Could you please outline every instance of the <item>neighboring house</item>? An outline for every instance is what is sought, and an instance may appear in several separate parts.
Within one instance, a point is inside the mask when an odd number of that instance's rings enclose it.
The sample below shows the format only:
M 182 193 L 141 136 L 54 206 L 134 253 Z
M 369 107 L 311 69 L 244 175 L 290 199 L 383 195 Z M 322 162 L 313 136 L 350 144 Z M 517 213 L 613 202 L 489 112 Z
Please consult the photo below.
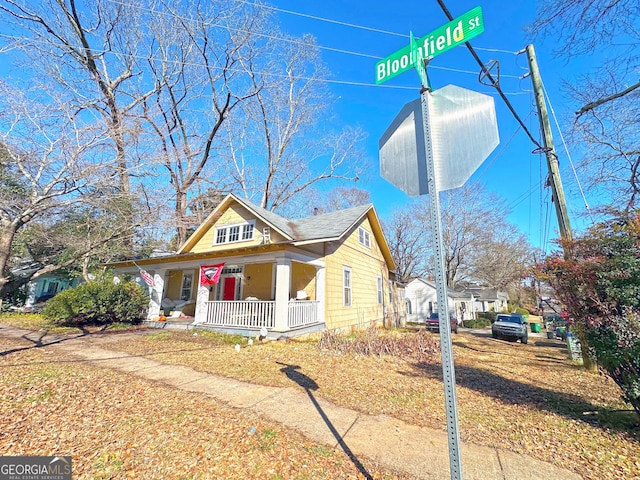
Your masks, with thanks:
M 496 312 L 504 312 L 508 311 L 508 293 L 493 288 L 479 287 L 469 287 L 464 291 L 473 295 L 475 299 L 475 311 L 480 312 L 487 312 L 491 311 Z
M 433 313 L 438 312 L 436 284 L 433 281 L 417 278 L 408 283 L 405 289 L 407 316 L 407 321 L 418 322 L 424 322 Z M 475 319 L 474 298 L 470 293 L 455 291 L 447 288 L 448 305 L 449 313 L 454 315 L 459 321 Z
M 83 278 L 71 277 L 58 271 L 46 274 L 30 281 L 21 287 L 22 291 L 26 291 L 26 296 L 23 308 L 30 309 L 35 305 L 45 301 L 62 291 L 76 286 L 82 282 Z M 29 277 L 39 270 L 43 266 L 39 264 L 26 261 L 19 266 L 11 270 L 11 274 L 17 277 Z
M 154 286 L 150 288 L 149 320 L 156 318 L 160 312 L 194 316 L 194 325 L 201 325 L 220 330 L 251 335 L 265 326 L 269 331 L 291 336 L 326 328 L 339 329 L 362 327 L 375 324 L 403 322 L 404 304 L 398 301 L 402 287 L 395 283 L 391 274 L 395 266 L 376 213 L 371 204 L 297 220 L 289 220 L 229 193 L 176 253 L 158 257 L 113 263 L 117 275 L 137 274 L 141 267 L 154 276 Z M 213 285 L 200 285 L 202 267 L 224 264 L 217 283 Z
M 63 275 L 57 275 L 53 273 L 38 278 L 32 281 L 27 284 L 27 295 L 24 307 L 29 308 L 40 302 L 45 301 L 54 296 L 58 293 L 69 288 L 73 288 L 83 281 L 81 278 L 70 278 Z

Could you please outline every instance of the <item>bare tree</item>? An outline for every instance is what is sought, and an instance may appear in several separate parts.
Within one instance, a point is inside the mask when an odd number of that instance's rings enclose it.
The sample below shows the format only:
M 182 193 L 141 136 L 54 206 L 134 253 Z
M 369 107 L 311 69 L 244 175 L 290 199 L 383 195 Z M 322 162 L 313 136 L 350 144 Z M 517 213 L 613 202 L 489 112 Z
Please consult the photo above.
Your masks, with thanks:
M 87 109 L 102 119 L 112 143 L 115 160 L 115 169 L 121 193 L 127 196 L 131 190 L 130 179 L 131 141 L 128 137 L 136 133 L 127 122 L 127 117 L 155 88 L 154 84 L 145 92 L 140 91 L 140 72 L 136 69 L 135 60 L 144 44 L 140 37 L 145 28 L 140 23 L 140 10 L 124 2 L 101 0 L 87 4 L 73 0 L 47 0 L 40 2 L 31 2 L 19 0 L 0 0 L 0 8 L 9 22 L 13 22 L 18 37 L 16 43 L 29 59 L 29 71 L 35 76 L 46 76 L 49 82 L 46 88 L 56 88 L 52 81 L 76 103 L 78 109 Z
M 501 288 L 521 278 L 524 267 L 520 262 L 525 262 L 528 245 L 526 241 L 506 219 L 508 211 L 503 200 L 494 195 L 489 194 L 478 184 L 469 183 L 458 189 L 448 191 L 443 194 L 442 209 L 442 234 L 447 285 L 452 288 L 465 281 L 481 282 L 491 286 Z M 423 198 L 414 213 L 425 234 L 427 248 L 425 254 L 429 255 L 428 270 L 432 272 L 432 235 L 428 200 Z
M 414 278 L 425 276 L 427 271 L 432 269 L 427 268 L 427 262 L 430 258 L 430 246 L 427 242 L 427 237 L 425 233 L 425 225 L 416 217 L 416 212 L 419 207 L 415 203 L 410 206 L 393 212 L 390 219 L 383 224 L 385 236 L 397 267 L 396 273 L 402 282 L 408 282 Z
M 640 91 L 601 105 L 596 109 L 592 109 L 580 117 L 573 126 L 572 141 L 583 148 L 584 156 L 580 164 L 580 170 L 587 179 L 587 184 L 593 195 L 597 192 L 606 193 L 609 198 L 605 200 L 616 206 L 624 205 L 628 209 L 637 207 L 638 197 L 640 193 L 640 119 L 637 114 L 640 103 Z M 593 90 L 599 88 L 603 91 L 612 91 L 618 88 L 615 73 L 612 72 L 605 86 L 596 85 L 585 79 L 586 91 L 572 88 L 573 96 L 587 102 Z
M 263 9 L 251 10 L 241 2 L 229 2 L 206 4 L 192 2 L 187 9 L 182 4 L 179 12 L 168 8 L 154 26 L 156 53 L 147 60 L 149 71 L 157 87 L 156 91 L 144 101 L 144 119 L 151 127 L 153 134 L 150 141 L 158 141 L 160 162 L 166 168 L 175 197 L 175 218 L 178 246 L 185 242 L 189 222 L 187 213 L 188 203 L 187 196 L 197 182 L 202 181 L 218 145 L 217 140 L 221 128 L 231 113 L 239 104 L 256 94 L 260 87 L 249 82 L 245 66 L 253 64 L 268 29 Z M 213 183 L 223 170 L 218 162 L 208 169 L 207 181 Z
M 566 82 L 566 90 L 577 105 L 573 136 L 576 145 L 583 148 L 583 161 L 580 166 L 581 171 L 594 188 L 592 194 L 601 192 L 604 185 L 610 198 L 604 200 L 615 205 L 626 204 L 629 208 L 635 205 L 639 186 L 637 172 L 640 161 L 640 137 L 638 133 L 636 113 L 640 107 L 640 83 L 638 76 L 640 61 L 638 50 L 640 43 L 640 4 L 635 0 L 547 0 L 539 4 L 537 20 L 531 25 L 531 30 L 540 41 L 550 40 L 556 47 L 556 55 L 564 58 L 569 62 L 581 57 L 581 67 L 591 65 L 586 74 Z
M 607 60 L 599 64 L 606 69 L 615 65 L 617 89 L 606 91 L 606 83 L 599 83 L 602 88 L 590 92 L 591 100 L 587 102 L 577 111 L 579 115 L 631 93 L 640 87 L 637 77 L 637 70 L 640 60 L 637 54 L 637 47 L 640 42 L 640 30 L 637 22 L 640 15 L 640 4 L 635 0 L 546 0 L 538 5 L 538 17 L 529 29 L 540 38 L 551 37 L 557 46 L 556 53 L 560 56 L 571 57 L 590 54 L 597 52 L 599 58 L 607 58 L 614 61 L 613 65 Z M 621 80 L 629 75 L 636 79 L 630 84 Z
M 297 197 L 295 202 L 291 202 L 279 208 L 279 213 L 288 218 L 299 218 L 346 209 L 371 203 L 371 196 L 368 191 L 356 187 L 338 186 L 326 191 L 321 191 L 316 188 L 310 187 L 305 190 L 305 194 Z
M 306 36 L 301 39 L 278 40 L 271 48 L 280 53 L 268 57 L 267 64 L 258 69 L 252 62 L 246 69 L 254 73 L 251 78 L 257 94 L 242 109 L 247 114 L 246 123 L 234 122 L 242 131 L 234 130 L 229 136 L 232 154 L 229 163 L 232 173 L 241 190 L 249 197 L 259 197 L 261 207 L 271 210 L 277 210 L 318 183 L 329 179 L 349 181 L 357 180 L 359 167 L 363 162 L 358 146 L 364 135 L 359 129 L 351 128 L 336 132 L 328 115 L 330 96 L 326 86 L 327 73 L 319 58 L 318 51 L 311 37 Z
M 40 90 L 40 102 L 0 83 L 0 295 L 42 275 L 71 265 L 107 242 L 130 235 L 135 226 L 114 221 L 118 214 L 117 206 L 122 200 L 117 184 L 110 184 L 112 165 L 97 161 L 95 157 L 103 155 L 106 139 L 100 131 L 84 123 L 74 107 Z M 63 215 L 101 206 L 110 212 L 109 227 L 102 229 L 101 235 L 94 235 L 96 230 L 90 223 L 84 226 L 84 236 L 70 224 L 59 222 Z M 74 246 L 68 249 L 59 242 L 55 242 L 47 235 L 56 224 L 70 233 L 65 244 Z M 11 270 L 26 260 L 36 266 L 25 275 L 12 275 Z M 89 221 L 95 221 L 98 215 L 94 215 Z M 31 235 L 25 231 L 32 227 Z M 60 256 L 62 249 L 66 249 L 65 254 Z
M 526 238 L 518 231 L 516 227 L 500 221 L 498 228 L 490 229 L 490 238 L 473 253 L 472 267 L 470 272 L 470 276 L 491 286 L 502 290 L 519 289 L 522 280 L 527 277 L 528 269 L 534 262 L 533 251 Z

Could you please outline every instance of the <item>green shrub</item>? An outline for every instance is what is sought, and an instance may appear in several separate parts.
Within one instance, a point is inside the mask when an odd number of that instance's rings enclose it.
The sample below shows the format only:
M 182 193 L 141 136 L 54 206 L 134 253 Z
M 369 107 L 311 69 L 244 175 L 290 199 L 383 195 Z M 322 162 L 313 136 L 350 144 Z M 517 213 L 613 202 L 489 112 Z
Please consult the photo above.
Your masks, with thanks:
M 133 281 L 116 284 L 109 280 L 101 280 L 80 285 L 74 288 L 61 292 L 47 302 L 42 314 L 47 319 L 57 325 L 74 326 L 92 324 L 110 324 L 118 322 L 135 324 L 141 321 L 148 303 L 148 296 L 145 290 Z
M 467 328 L 483 328 L 491 325 L 491 321 L 489 319 L 483 318 L 477 318 L 479 319 L 464 320 L 463 322 L 463 326 Z
M 490 312 L 479 312 L 477 313 L 478 319 L 485 319 L 492 323 L 494 322 L 497 316 L 497 313 L 493 311 L 488 311 Z
M 530 315 L 530 313 L 527 309 L 519 307 L 517 307 L 514 313 L 518 313 L 526 316 Z
M 587 336 L 590 348 L 597 360 L 599 367 L 605 371 L 622 390 L 624 399 L 632 405 L 636 412 L 640 415 L 640 316 L 632 312 L 627 312 L 626 316 L 616 317 L 607 325 L 601 325 L 587 332 Z

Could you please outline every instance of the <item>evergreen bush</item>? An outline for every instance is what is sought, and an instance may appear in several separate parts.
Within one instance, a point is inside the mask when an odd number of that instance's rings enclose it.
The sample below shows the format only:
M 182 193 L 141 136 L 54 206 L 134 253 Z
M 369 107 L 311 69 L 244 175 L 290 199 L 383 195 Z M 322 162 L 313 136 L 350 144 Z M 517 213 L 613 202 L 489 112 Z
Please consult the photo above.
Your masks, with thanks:
M 493 311 L 489 311 L 487 312 L 477 312 L 478 319 L 485 319 L 492 323 L 494 322 L 497 316 L 497 313 Z
M 42 315 L 56 325 L 69 326 L 110 324 L 118 322 L 134 324 L 139 323 L 142 319 L 149 301 L 147 292 L 139 285 L 132 281 L 116 284 L 109 280 L 101 280 L 84 284 L 61 292 L 47 302 L 43 311 Z
M 463 326 L 467 328 L 483 328 L 491 325 L 491 321 L 489 319 L 483 318 L 477 318 L 479 319 L 475 319 L 465 320 L 463 322 Z

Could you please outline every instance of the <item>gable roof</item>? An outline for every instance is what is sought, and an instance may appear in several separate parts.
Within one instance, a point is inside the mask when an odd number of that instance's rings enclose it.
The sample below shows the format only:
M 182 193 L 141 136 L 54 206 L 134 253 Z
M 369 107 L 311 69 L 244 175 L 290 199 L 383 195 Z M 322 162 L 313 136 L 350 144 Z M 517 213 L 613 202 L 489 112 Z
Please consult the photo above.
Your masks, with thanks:
M 495 288 L 475 286 L 466 287 L 465 291 L 469 292 L 475 296 L 478 300 L 485 301 L 496 301 L 501 299 L 505 300 L 508 299 L 508 295 L 506 293 Z
M 347 209 L 318 215 L 297 220 L 291 222 L 293 236 L 297 242 L 308 242 L 316 240 L 323 240 L 338 239 L 349 230 L 365 216 L 373 207 L 372 203 Z
M 337 240 L 341 238 L 366 216 L 368 218 L 379 246 L 391 270 L 395 270 L 395 263 L 392 258 L 391 253 L 383 233 L 381 224 L 374 209 L 373 204 L 364 205 L 295 220 L 289 220 L 277 214 L 238 197 L 230 193 L 223 200 L 186 241 L 176 253 L 181 254 L 188 252 L 230 206 L 234 202 L 242 206 L 280 233 L 286 240 L 296 246 L 312 243 Z
M 472 293 L 467 291 L 458 291 L 447 287 L 447 296 L 452 299 L 465 300 L 469 300 L 473 298 Z M 421 283 L 433 289 L 433 290 L 437 290 L 437 286 L 434 281 L 421 278 L 415 278 L 406 286 L 409 287 L 413 283 Z

